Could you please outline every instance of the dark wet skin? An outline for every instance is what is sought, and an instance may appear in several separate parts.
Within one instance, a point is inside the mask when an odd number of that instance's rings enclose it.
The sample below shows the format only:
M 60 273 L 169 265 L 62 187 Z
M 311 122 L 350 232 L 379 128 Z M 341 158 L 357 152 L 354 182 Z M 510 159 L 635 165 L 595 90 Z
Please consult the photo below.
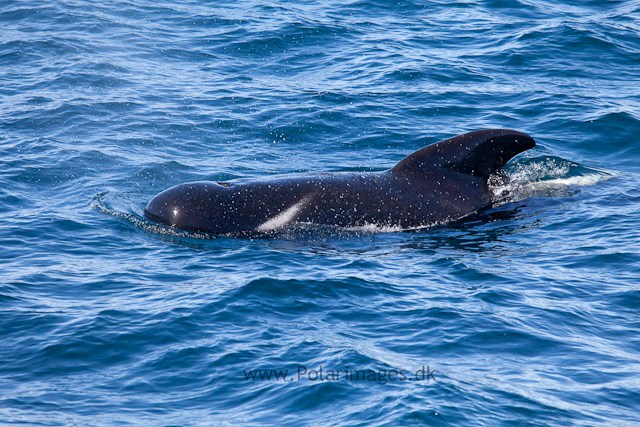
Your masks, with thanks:
M 277 177 L 261 181 L 199 182 L 181 184 L 164 191 L 149 201 L 144 214 L 152 220 L 181 229 L 221 234 L 264 231 L 294 223 L 308 223 L 352 227 L 364 226 L 369 224 L 407 228 L 424 226 L 456 220 L 472 213 L 492 202 L 492 196 L 487 183 L 490 175 L 497 173 L 508 160 L 519 153 L 535 146 L 534 140 L 526 134 L 510 130 L 496 129 L 469 133 L 428 146 L 410 155 L 389 171 L 370 173 L 330 173 Z

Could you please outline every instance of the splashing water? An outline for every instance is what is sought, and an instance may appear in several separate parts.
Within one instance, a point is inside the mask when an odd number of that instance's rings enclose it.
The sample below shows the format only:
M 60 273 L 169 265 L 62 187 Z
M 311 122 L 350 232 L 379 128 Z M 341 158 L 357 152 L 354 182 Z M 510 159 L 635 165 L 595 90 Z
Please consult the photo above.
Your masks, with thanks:
M 618 173 L 580 165 L 557 157 L 545 157 L 541 158 L 530 159 L 521 163 L 515 163 L 504 170 L 502 174 L 492 176 L 489 180 L 489 187 L 493 194 L 494 201 L 499 204 L 519 201 L 532 197 L 557 197 L 570 194 L 575 191 L 575 187 L 591 186 L 619 175 Z

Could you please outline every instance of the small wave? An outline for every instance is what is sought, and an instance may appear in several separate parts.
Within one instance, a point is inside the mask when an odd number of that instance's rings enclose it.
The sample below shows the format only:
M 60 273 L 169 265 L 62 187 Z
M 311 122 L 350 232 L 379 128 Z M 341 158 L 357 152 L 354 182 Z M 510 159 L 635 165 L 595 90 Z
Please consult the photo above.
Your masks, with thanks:
M 588 174 L 581 176 L 577 176 L 565 178 L 552 179 L 550 180 L 537 182 L 534 185 L 541 188 L 545 186 L 556 186 L 560 185 L 569 186 L 591 186 L 596 184 L 602 181 L 607 180 L 613 177 L 612 175 L 607 175 L 592 173 L 594 174 Z
M 518 164 L 504 170 L 504 175 L 496 175 L 491 177 L 489 183 L 490 188 L 493 193 L 493 197 L 496 202 L 515 202 L 531 197 L 553 197 L 565 195 L 575 187 L 593 186 L 599 182 L 608 180 L 618 175 L 618 173 L 584 166 L 556 157 L 535 158 L 527 162 Z

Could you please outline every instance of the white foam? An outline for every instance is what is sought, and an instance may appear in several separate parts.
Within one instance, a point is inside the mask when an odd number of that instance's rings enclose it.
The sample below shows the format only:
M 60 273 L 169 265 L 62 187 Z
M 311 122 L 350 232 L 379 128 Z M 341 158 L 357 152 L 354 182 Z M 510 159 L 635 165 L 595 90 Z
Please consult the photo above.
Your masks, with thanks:
M 282 227 L 291 223 L 304 205 L 307 203 L 307 199 L 303 199 L 296 203 L 284 211 L 280 213 L 274 217 L 259 225 L 256 230 L 261 232 L 263 231 L 267 231 Z
M 506 183 L 498 176 L 490 178 L 489 185 L 493 193 L 494 201 L 516 201 L 535 196 L 550 196 L 559 195 L 571 188 L 579 187 L 592 186 L 617 176 L 617 173 L 593 168 L 579 167 L 592 171 L 574 176 L 567 176 L 579 166 L 570 162 L 553 159 L 548 159 L 545 161 L 521 165 L 507 172 L 508 179 Z
M 371 223 L 367 223 L 361 226 L 344 227 L 347 229 L 346 230 L 368 234 L 387 233 L 395 233 L 405 231 L 418 230 L 437 226 L 449 223 L 454 220 L 459 220 L 469 215 L 466 215 L 459 218 L 451 218 L 440 221 L 435 221 L 416 226 L 407 227 L 403 227 L 399 225 L 382 225 Z
M 566 178 L 559 178 L 531 183 L 536 187 L 559 186 L 591 186 L 597 184 L 598 182 L 605 181 L 615 176 L 611 174 L 585 174 L 585 175 Z
M 385 233 L 390 233 L 403 231 L 406 230 L 396 224 L 396 226 L 380 225 L 368 223 L 367 224 L 360 226 L 345 227 L 347 230 L 357 232 L 368 234 Z

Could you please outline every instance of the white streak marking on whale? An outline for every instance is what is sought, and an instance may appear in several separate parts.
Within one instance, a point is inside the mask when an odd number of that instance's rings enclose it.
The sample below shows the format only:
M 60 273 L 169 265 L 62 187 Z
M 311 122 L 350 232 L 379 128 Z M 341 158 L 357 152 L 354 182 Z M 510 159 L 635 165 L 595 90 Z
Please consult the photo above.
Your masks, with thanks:
M 274 217 L 259 225 L 256 229 L 256 231 L 267 231 L 284 226 L 290 224 L 301 209 L 307 202 L 307 199 L 305 198 L 296 203 L 284 211 L 280 213 Z

